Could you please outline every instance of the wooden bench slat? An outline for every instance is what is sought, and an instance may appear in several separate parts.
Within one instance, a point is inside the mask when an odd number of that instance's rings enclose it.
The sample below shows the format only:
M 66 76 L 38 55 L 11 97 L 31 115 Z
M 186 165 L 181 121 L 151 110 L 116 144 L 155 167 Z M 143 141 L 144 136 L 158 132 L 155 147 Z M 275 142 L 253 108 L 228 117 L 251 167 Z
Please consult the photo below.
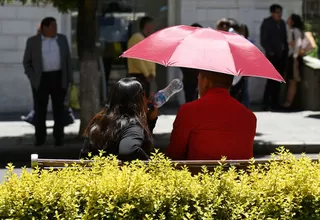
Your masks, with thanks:
M 226 168 L 231 166 L 235 166 L 236 168 L 243 169 L 247 168 L 251 164 L 252 160 L 227 160 L 223 161 L 219 160 L 185 160 L 187 161 L 179 160 L 175 161 L 171 161 L 176 164 L 178 169 L 185 166 L 189 168 L 189 170 L 193 173 L 199 172 L 204 165 L 210 170 L 220 165 L 221 164 L 225 164 Z M 35 168 L 38 167 L 42 169 L 48 169 L 52 168 L 55 169 L 64 168 L 66 164 L 70 165 L 75 164 L 84 165 L 82 166 L 89 165 L 94 161 L 90 160 L 85 160 L 63 159 L 39 159 L 37 154 L 31 154 L 31 168 Z M 266 164 L 271 160 L 263 159 L 255 159 L 254 162 L 255 165 L 260 164 Z M 311 161 L 319 161 L 319 159 L 312 158 Z M 151 161 L 142 161 L 145 163 L 149 163 Z M 119 165 L 123 164 L 119 160 Z

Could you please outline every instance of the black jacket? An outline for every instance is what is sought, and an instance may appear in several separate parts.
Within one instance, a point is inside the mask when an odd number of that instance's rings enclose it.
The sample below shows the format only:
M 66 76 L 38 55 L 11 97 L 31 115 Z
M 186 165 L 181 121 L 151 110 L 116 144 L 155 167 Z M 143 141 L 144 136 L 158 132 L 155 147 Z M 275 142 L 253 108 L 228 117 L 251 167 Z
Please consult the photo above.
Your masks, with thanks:
M 288 51 L 287 32 L 286 25 L 284 21 L 282 20 L 278 23 L 271 17 L 269 17 L 263 20 L 260 31 L 260 42 L 265 51 L 267 57 L 273 57 L 281 59 Z
M 148 160 L 150 157 L 151 149 L 153 148 L 152 141 L 145 136 L 145 132 L 143 128 L 138 124 L 134 124 L 132 123 L 127 126 L 120 132 L 119 139 L 115 145 L 115 147 L 111 149 L 106 149 L 105 155 L 116 155 L 119 160 L 124 161 L 130 161 L 138 159 L 143 160 Z M 84 142 L 83 147 L 80 152 L 80 158 L 87 158 L 89 151 L 92 156 L 99 155 L 99 149 L 93 147 L 92 143 L 89 137 L 86 137 Z M 151 134 L 156 124 L 157 119 L 148 123 Z

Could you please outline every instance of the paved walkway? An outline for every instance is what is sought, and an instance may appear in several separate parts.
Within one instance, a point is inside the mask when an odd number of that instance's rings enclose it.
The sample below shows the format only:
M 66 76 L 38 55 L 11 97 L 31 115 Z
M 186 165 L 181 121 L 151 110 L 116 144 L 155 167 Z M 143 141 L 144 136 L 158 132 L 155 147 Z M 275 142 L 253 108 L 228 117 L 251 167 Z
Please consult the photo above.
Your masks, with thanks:
M 298 153 L 302 152 L 315 153 L 320 153 L 320 112 L 303 111 L 305 112 L 289 113 L 261 112 L 255 112 L 257 119 L 257 134 L 255 138 L 255 154 L 269 154 L 274 149 L 279 146 L 284 146 L 288 148 L 293 152 Z M 172 128 L 172 123 L 175 117 L 176 116 L 166 115 L 160 118 L 154 133 L 164 133 L 169 132 Z
M 295 147 L 299 146 L 303 149 L 310 151 L 314 151 L 311 153 L 316 153 L 320 152 L 320 112 L 303 111 L 305 112 L 291 113 L 283 113 L 261 112 L 255 113 L 257 117 L 258 121 L 257 128 L 257 135 L 255 139 L 256 142 L 262 144 L 270 144 L 276 146 L 282 146 L 282 145 L 290 147 L 291 146 Z
M 257 129 L 257 134 L 255 141 L 254 151 L 255 155 L 266 155 L 271 153 L 279 146 L 284 146 L 288 148 L 294 153 L 299 153 L 304 152 L 312 154 L 316 154 L 320 152 L 320 112 L 314 112 L 304 111 L 306 112 L 290 113 L 255 112 L 258 120 Z M 21 121 L 4 121 L 0 122 L 0 163 L 2 164 L 11 161 L 17 161 L 21 160 L 28 161 L 31 153 L 38 153 L 43 157 L 72 158 L 77 158 L 81 145 L 81 140 L 76 139 L 80 122 L 77 119 L 74 124 L 65 128 L 67 135 L 65 146 L 58 148 L 53 147 L 52 133 L 52 129 L 48 128 L 48 141 L 47 145 L 39 148 L 33 147 L 33 134 L 34 130 L 33 126 Z M 158 120 L 157 125 L 154 131 L 155 135 L 155 146 L 162 148 L 167 146 L 172 128 L 172 124 L 176 115 L 161 115 Z M 47 124 L 49 127 L 53 125 L 53 122 L 49 120 Z M 175 114 L 170 112 L 165 112 L 167 113 Z

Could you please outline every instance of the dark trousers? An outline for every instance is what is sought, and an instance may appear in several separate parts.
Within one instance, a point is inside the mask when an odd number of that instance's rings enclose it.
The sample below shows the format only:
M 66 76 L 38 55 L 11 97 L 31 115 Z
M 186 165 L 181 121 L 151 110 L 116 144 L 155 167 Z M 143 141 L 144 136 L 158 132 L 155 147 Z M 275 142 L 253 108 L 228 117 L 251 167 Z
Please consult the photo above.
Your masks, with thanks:
M 32 88 L 34 87 L 31 86 L 32 91 L 33 103 L 33 110 L 35 110 L 36 106 L 36 90 Z
M 197 84 L 193 83 L 189 83 L 184 81 L 183 84 L 184 84 L 184 88 L 185 98 L 186 102 L 191 102 L 197 99 L 198 97 Z
M 243 91 L 243 95 L 241 103 L 248 108 L 250 108 L 250 104 L 249 89 L 248 80 L 250 80 L 246 77 L 244 77 L 244 84 Z
M 44 143 L 46 138 L 46 119 L 49 96 L 51 96 L 52 105 L 54 122 L 53 135 L 56 142 L 62 142 L 64 138 L 64 126 L 63 122 L 64 106 L 64 101 L 66 94 L 66 89 L 62 89 L 62 76 L 61 71 L 54 71 L 50 72 L 43 72 L 42 75 L 40 85 L 37 90 L 33 89 L 35 100 L 35 133 L 36 143 L 40 144 Z
M 183 77 L 183 82 L 185 97 L 186 102 L 191 102 L 197 99 L 198 97 L 198 93 L 197 89 L 198 83 L 198 74 L 199 70 L 188 68 L 181 68 L 182 73 Z
M 137 80 L 141 83 L 143 87 L 147 98 L 150 96 L 150 83 L 148 79 L 146 79 L 148 78 L 144 76 L 144 74 L 135 73 L 131 73 L 127 75 L 129 76 L 127 77 L 133 77 L 137 78 Z
M 106 85 L 108 86 L 108 84 L 109 80 L 112 67 L 112 66 L 113 59 L 111 58 L 104 58 L 103 61 L 104 68 L 105 74 Z
M 107 98 L 110 90 L 111 84 L 109 82 L 112 66 L 113 59 L 111 58 L 103 58 L 103 62 L 105 78 L 106 94 L 102 95 L 101 96 L 101 103 L 102 103 L 106 100 L 103 100 L 104 95 L 106 95 Z M 102 91 L 103 93 L 103 90 Z
M 269 107 L 273 108 L 277 108 L 279 107 L 280 87 L 280 83 L 274 80 L 272 80 L 268 79 L 267 82 L 264 93 L 263 101 L 263 105 L 265 108 L 269 108 Z M 268 59 L 273 65 L 278 72 L 283 76 L 285 71 L 286 63 L 287 56 L 283 55 L 282 58 L 268 57 L 267 56 Z

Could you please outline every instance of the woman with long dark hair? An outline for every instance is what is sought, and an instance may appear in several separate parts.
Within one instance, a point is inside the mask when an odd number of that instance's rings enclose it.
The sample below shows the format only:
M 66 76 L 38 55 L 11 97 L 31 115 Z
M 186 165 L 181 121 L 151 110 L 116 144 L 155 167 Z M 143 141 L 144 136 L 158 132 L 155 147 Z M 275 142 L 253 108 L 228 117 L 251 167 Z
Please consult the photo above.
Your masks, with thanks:
M 287 77 L 289 81 L 287 92 L 286 100 L 282 107 L 285 109 L 290 109 L 294 101 L 296 94 L 297 84 L 300 80 L 302 67 L 303 63 L 303 55 L 305 55 L 301 53 L 301 43 L 304 36 L 304 25 L 302 20 L 300 16 L 296 14 L 291 14 L 287 20 L 287 23 L 289 28 L 289 32 L 288 37 L 292 39 L 289 40 L 289 50 L 287 66 Z
M 142 84 L 135 78 L 123 78 L 114 85 L 109 96 L 105 108 L 94 117 L 85 132 L 85 142 L 80 154 L 80 158 L 86 158 L 90 152 L 93 156 L 98 155 L 101 150 L 106 153 L 103 155 L 113 155 L 117 156 L 119 160 L 125 161 L 129 161 L 137 159 L 144 160 L 148 160 L 151 152 L 153 151 L 152 136 L 151 134 L 157 119 L 158 110 L 156 109 L 148 110 L 148 102 Z

